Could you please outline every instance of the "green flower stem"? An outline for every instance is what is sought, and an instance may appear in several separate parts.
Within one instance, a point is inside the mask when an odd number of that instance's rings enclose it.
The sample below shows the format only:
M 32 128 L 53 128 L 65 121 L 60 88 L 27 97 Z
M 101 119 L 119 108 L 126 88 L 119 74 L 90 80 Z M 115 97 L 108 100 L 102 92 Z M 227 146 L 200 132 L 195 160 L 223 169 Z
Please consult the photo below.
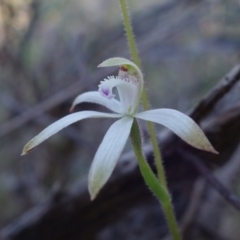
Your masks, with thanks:
M 126 33 L 129 46 L 133 62 L 141 69 L 141 65 L 140 60 L 137 49 L 131 24 L 126 0 L 119 0 L 120 2 L 121 9 Z M 157 170 L 158 177 L 162 185 L 166 188 L 167 188 L 167 184 L 163 165 L 156 135 L 154 126 L 151 122 L 147 122 L 147 124 L 149 132 L 151 143 L 152 141 L 153 150 L 155 158 L 155 162 Z M 145 111 L 150 109 L 150 103 L 148 99 L 146 89 L 144 88 L 143 87 L 142 100 L 143 107 Z
M 136 121 L 135 121 L 132 128 L 131 137 L 135 153 L 138 160 L 139 165 L 141 173 L 146 183 L 150 189 L 157 197 L 162 204 L 163 209 L 169 228 L 174 240 L 182 240 L 176 220 L 171 201 L 171 197 L 168 191 L 166 178 L 162 160 L 154 127 L 154 125 L 150 122 L 147 123 L 151 141 L 153 148 L 159 181 L 158 180 L 153 173 L 151 169 L 146 161 L 142 152 L 141 138 L 138 125 Z M 127 39 L 133 62 L 141 69 L 141 65 L 135 41 L 129 14 L 126 0 L 119 0 L 123 17 L 123 20 L 127 37 Z M 143 107 L 145 111 L 150 109 L 150 103 L 148 99 L 146 89 L 143 87 L 142 100 Z
M 134 120 L 131 130 L 131 140 L 132 144 L 139 166 L 141 173 L 147 185 L 151 191 L 155 194 L 158 199 L 162 204 L 163 209 L 169 228 L 174 240 L 180 240 L 182 239 L 179 230 L 173 209 L 173 208 L 170 195 L 167 189 L 161 185 L 159 181 L 155 175 L 154 174 L 148 163 L 145 159 L 144 155 L 142 151 L 142 143 L 140 131 L 139 126 L 137 120 Z
M 157 174 L 160 181 L 163 187 L 165 187 L 167 190 L 167 184 L 166 177 L 163 164 L 161 155 L 160 150 L 158 145 L 158 141 L 155 132 L 155 128 L 153 123 L 149 122 L 147 122 L 151 143 L 152 143 L 155 160 L 156 167 L 157 169 Z M 144 89 L 142 97 L 142 101 L 143 105 L 145 111 L 149 109 L 150 109 L 150 103 L 149 103 L 145 89 Z M 145 98 L 145 102 L 144 100 Z
M 164 187 L 162 186 L 145 159 L 145 157 L 142 151 L 142 141 L 139 127 L 138 123 L 136 119 L 135 118 L 131 129 L 131 135 L 130 133 L 131 138 L 131 142 L 140 168 L 140 170 L 144 179 L 146 183 L 150 189 L 157 197 L 161 202 L 167 202 L 169 197 L 168 198 L 168 193 Z
M 128 42 L 133 62 L 140 68 L 140 58 L 139 58 L 137 49 L 133 33 L 132 28 L 132 26 L 130 22 L 130 16 L 129 18 L 128 8 L 126 0 L 118 0 L 120 1 L 121 11 L 123 16 L 123 20 L 127 37 Z

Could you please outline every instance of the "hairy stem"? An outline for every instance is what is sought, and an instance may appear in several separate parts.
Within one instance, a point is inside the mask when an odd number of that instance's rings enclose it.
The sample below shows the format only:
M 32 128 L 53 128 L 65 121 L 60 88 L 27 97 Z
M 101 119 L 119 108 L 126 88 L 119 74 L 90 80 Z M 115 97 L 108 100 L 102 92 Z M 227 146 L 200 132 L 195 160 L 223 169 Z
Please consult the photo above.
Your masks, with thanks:
M 157 197 L 162 204 L 164 213 L 171 233 L 174 239 L 175 240 L 182 240 L 176 220 L 171 200 L 171 197 L 168 190 L 166 178 L 162 160 L 160 151 L 155 131 L 154 125 L 150 122 L 147 123 L 148 128 L 150 137 L 152 144 L 159 181 L 155 176 L 145 159 L 142 153 L 141 138 L 138 125 L 136 121 L 135 121 L 132 129 L 131 136 L 132 141 L 134 150 L 139 164 L 140 170 L 143 176 L 146 183 L 150 189 Z M 126 0 L 119 0 L 121 8 L 122 15 L 128 43 L 132 58 L 135 64 L 141 69 L 140 59 L 138 53 L 130 19 L 128 8 Z M 143 107 L 145 111 L 150 109 L 150 103 L 148 99 L 146 90 L 143 86 L 142 101 Z M 139 140 L 136 141 L 136 146 L 134 143 L 134 138 Z
M 138 53 L 134 36 L 131 23 L 126 0 L 119 0 L 121 8 L 123 19 L 125 29 L 128 43 L 132 58 L 133 62 L 141 69 L 140 59 Z M 163 165 L 161 155 L 158 144 L 157 137 L 156 137 L 154 124 L 150 122 L 147 122 L 148 129 L 153 148 L 154 156 L 157 169 L 158 177 L 164 187 L 167 188 L 167 184 Z M 145 111 L 150 109 L 150 103 L 148 99 L 147 93 L 145 88 L 143 86 L 142 99 L 142 104 Z
M 145 158 L 145 157 L 142 151 L 142 143 L 140 131 L 139 126 L 137 120 L 134 120 L 131 131 L 131 140 L 132 144 L 139 166 L 141 173 L 145 181 L 145 182 L 149 188 L 155 195 L 161 203 L 163 208 L 164 213 L 171 233 L 174 239 L 175 240 L 182 240 L 181 236 L 174 213 L 170 195 L 167 189 L 168 188 L 163 187 L 153 172 Z

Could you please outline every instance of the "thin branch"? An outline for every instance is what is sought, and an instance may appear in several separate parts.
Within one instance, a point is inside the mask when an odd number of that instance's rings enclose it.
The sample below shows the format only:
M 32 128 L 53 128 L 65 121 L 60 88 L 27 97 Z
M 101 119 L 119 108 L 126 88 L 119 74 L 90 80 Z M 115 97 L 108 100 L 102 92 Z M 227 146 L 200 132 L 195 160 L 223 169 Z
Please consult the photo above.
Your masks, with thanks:
M 235 194 L 230 191 L 213 175 L 211 170 L 203 163 L 204 162 L 194 155 L 188 152 L 184 151 L 185 152 L 181 152 L 181 154 L 184 158 L 186 160 L 193 164 L 196 169 L 203 175 L 211 186 L 228 202 L 234 207 L 238 210 L 240 211 L 240 200 Z
M 197 122 L 199 122 L 204 118 L 211 112 L 218 101 L 231 90 L 236 83 L 240 81 L 240 64 L 238 64 L 227 74 L 222 78 L 217 86 L 213 88 L 213 90 L 208 93 L 197 105 L 190 114 L 191 117 Z

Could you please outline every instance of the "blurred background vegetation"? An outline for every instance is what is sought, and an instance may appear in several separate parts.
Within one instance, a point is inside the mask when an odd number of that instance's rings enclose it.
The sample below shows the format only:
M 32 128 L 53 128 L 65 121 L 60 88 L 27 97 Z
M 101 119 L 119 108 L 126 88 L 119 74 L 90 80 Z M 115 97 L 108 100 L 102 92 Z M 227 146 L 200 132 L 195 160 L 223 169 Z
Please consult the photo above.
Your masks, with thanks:
M 85 177 L 94 154 L 105 132 L 110 125 L 111 120 L 86 120 L 75 124 L 50 139 L 25 157 L 19 157 L 24 144 L 49 124 L 67 114 L 73 100 L 79 94 L 85 91 L 96 90 L 99 82 L 109 74 L 116 74 L 117 69 L 96 69 L 97 65 L 107 58 L 117 56 L 130 58 L 125 38 L 118 1 L 103 0 L 0 0 L 0 225 L 4 225 L 32 206 L 44 201 L 55 188 L 71 186 Z M 176 1 L 155 0 L 147 1 L 130 0 L 130 9 L 148 91 L 153 108 L 170 107 L 186 112 L 191 109 L 212 86 L 235 65 L 240 61 L 240 2 L 236 0 L 224 1 L 220 0 Z M 76 110 L 92 109 L 107 111 L 93 104 L 81 104 Z

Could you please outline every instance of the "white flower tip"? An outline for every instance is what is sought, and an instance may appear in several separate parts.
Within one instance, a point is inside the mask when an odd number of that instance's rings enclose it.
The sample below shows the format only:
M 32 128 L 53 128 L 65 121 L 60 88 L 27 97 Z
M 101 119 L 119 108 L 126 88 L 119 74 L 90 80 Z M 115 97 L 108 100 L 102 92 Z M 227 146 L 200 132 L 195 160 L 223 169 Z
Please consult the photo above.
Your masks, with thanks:
M 200 132 L 196 129 L 192 131 L 192 135 L 194 138 L 194 142 L 192 138 L 188 139 L 187 143 L 188 143 L 194 147 L 199 149 L 202 150 L 216 154 L 219 154 L 219 152 L 215 150 L 215 149 L 210 142 L 202 130 L 199 127 Z
M 33 150 L 34 146 L 32 146 L 32 141 L 31 141 L 25 145 L 22 151 L 21 156 L 23 156 L 27 154 L 31 151 Z
M 26 155 L 26 152 L 23 150 L 20 156 L 22 156 Z
M 90 199 L 91 201 L 95 200 L 95 199 L 97 195 L 97 194 L 90 193 Z
M 195 138 L 196 142 L 192 143 L 194 142 L 192 141 L 187 142 L 194 147 L 204 151 L 210 152 L 215 154 L 219 154 L 219 152 L 214 149 L 214 148 L 205 135 L 203 135 L 199 138 L 197 137 Z M 193 134 L 194 136 L 194 131 Z
M 102 63 L 98 65 L 97 68 L 104 67 Z
M 104 167 L 101 169 L 102 166 L 96 165 L 97 164 L 94 165 L 94 160 L 89 172 L 88 185 L 88 191 L 89 189 L 90 197 L 91 201 L 93 201 L 97 196 L 108 180 L 110 176 L 112 171 L 110 169 L 110 173 L 107 168 L 108 167 Z M 102 160 L 97 163 L 101 164 Z M 109 163 L 111 164 L 110 160 Z M 97 158 L 93 159 L 95 160 Z M 96 164 L 96 161 L 95 162 Z
M 219 152 L 215 150 L 213 146 L 209 143 L 209 146 L 202 150 L 204 150 L 215 154 L 219 154 Z
M 90 200 L 93 201 L 97 196 L 102 188 L 103 187 L 98 185 L 100 184 L 93 184 L 93 182 L 89 182 L 89 188 Z
M 198 149 L 209 152 L 216 154 L 220 154 L 218 153 L 220 152 L 216 151 L 207 138 L 204 134 L 203 132 L 198 135 L 197 133 L 193 131 L 192 134 L 193 137 L 195 137 L 193 142 L 193 138 L 189 138 L 182 139 L 186 142 L 192 146 Z

